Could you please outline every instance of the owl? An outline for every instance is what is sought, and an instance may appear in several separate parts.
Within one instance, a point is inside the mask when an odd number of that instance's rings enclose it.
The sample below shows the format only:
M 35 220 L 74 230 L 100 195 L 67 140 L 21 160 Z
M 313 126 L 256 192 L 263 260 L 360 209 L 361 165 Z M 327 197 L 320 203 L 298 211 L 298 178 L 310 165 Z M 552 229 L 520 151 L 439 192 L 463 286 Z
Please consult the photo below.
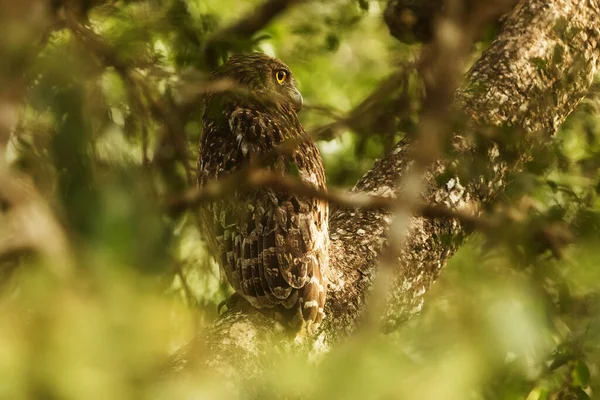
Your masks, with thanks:
M 277 311 L 289 325 L 314 330 L 322 320 L 326 291 L 324 273 L 328 265 L 328 205 L 325 201 L 282 190 L 265 187 L 251 190 L 239 190 L 234 196 L 205 205 L 200 211 L 202 223 L 212 251 L 234 290 L 256 308 Z M 322 191 L 326 191 L 325 172 L 318 148 L 299 122 L 297 112 L 301 109 L 303 100 L 290 69 L 281 61 L 261 53 L 234 55 L 213 73 L 211 80 L 226 80 L 234 84 L 230 90 L 209 92 L 204 98 L 203 133 L 200 143 L 198 167 L 198 183 L 200 187 L 254 164 L 260 164 L 275 147 L 290 139 L 298 143 L 294 149 L 278 157 L 265 167 L 278 175 L 293 175 L 304 183 Z

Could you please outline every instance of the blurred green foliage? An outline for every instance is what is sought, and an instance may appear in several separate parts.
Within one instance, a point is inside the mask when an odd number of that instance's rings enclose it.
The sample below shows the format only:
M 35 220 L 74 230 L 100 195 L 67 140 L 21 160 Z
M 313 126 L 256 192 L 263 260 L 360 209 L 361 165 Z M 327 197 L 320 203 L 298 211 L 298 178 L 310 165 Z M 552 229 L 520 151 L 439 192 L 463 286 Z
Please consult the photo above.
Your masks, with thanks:
M 17 129 L 5 150 L 12 167 L 30 176 L 67 231 L 76 261 L 73 277 L 65 282 L 50 274 L 49 261 L 29 253 L 0 255 L 0 399 L 344 398 L 351 399 L 518 399 L 587 398 L 600 391 L 600 327 L 598 323 L 600 198 L 600 133 L 597 86 L 547 147 L 547 153 L 516 178 L 501 205 L 513 211 L 516 223 L 494 238 L 474 235 L 452 260 L 428 296 L 423 313 L 388 335 L 357 335 L 314 364 L 297 355 L 273 358 L 261 384 L 252 381 L 233 389 L 199 368 L 192 379 L 177 375 L 164 378 L 161 371 L 171 354 L 216 317 L 217 306 L 230 292 L 204 248 L 193 215 L 171 215 L 162 211 L 160 198 L 178 191 L 174 182 L 186 180 L 183 168 L 154 168 L 144 160 L 175 158 L 173 148 L 165 145 L 165 127 L 152 117 L 149 96 L 131 90 L 123 64 L 139 71 L 150 94 L 177 102 L 177 89 L 191 71 L 205 77 L 208 70 L 204 47 L 211 34 L 252 10 L 258 1 L 224 0 L 131 1 L 86 2 L 88 23 L 115 54 L 103 54 L 91 41 L 81 40 L 69 28 L 58 26 L 42 38 L 43 46 L 17 38 L 33 35 L 18 23 L 3 25 L 4 39 L 11 38 L 9 54 L 27 78 Z M 417 49 L 393 41 L 381 19 L 384 1 L 314 1 L 293 8 L 253 37 L 219 48 L 221 57 L 229 50 L 260 50 L 279 57 L 292 67 L 308 105 L 300 116 L 308 132 L 352 110 L 401 64 L 414 60 Z M 418 118 L 419 84 L 411 85 L 409 106 L 390 117 L 395 132 L 345 128 L 320 143 L 330 185 L 351 186 L 397 139 L 412 132 Z M 570 230 L 575 239 L 557 260 L 532 234 L 547 226 Z M 201 130 L 197 103 L 175 117 L 184 126 L 192 166 Z M 14 67 L 2 71 L 4 80 L 13 79 Z

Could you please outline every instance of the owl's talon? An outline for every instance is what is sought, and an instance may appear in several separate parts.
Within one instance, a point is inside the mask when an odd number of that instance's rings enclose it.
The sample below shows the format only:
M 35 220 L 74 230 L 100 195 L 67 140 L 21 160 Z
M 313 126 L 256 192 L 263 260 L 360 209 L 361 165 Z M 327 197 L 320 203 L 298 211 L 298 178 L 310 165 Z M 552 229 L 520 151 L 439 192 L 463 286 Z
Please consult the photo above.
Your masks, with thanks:
M 222 314 L 221 310 L 225 307 L 228 310 L 233 308 L 240 300 L 243 300 L 243 297 L 236 292 L 233 293 L 233 294 L 225 299 L 219 303 L 217 308 L 218 314 L 220 317 Z

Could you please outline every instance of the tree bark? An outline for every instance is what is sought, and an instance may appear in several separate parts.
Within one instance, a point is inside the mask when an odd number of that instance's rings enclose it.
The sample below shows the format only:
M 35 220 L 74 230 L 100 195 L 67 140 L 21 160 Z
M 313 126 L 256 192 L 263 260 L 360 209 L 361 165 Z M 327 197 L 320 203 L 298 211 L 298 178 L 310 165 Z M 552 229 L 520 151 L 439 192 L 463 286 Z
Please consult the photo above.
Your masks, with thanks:
M 499 35 L 466 75 L 463 85 L 455 97 L 455 103 L 468 118 L 471 132 L 486 126 L 510 126 L 525 132 L 543 131 L 547 134 L 553 134 L 586 93 L 598 68 L 600 53 L 600 0 L 530 0 L 519 3 L 507 18 Z M 336 209 L 330 218 L 330 264 L 328 297 L 322 331 L 312 343 L 312 352 L 323 353 L 338 340 L 354 333 L 364 311 L 388 236 L 393 216 L 389 211 Z M 470 233 L 457 221 L 411 217 L 408 224 L 408 235 L 398 258 L 393 285 L 384 317 L 387 326 L 393 326 L 421 309 L 425 295 L 449 259 Z M 194 359 L 197 346 L 202 346 L 202 362 L 227 376 L 254 377 L 260 375 L 262 355 L 271 349 L 278 330 L 275 323 L 253 310 L 234 309 L 228 311 L 178 354 L 171 368 L 180 369 Z M 426 190 L 423 194 L 424 201 L 474 213 L 496 198 L 506 186 L 507 165 L 492 150 L 486 171 L 464 182 L 453 173 L 452 160 L 438 160 L 425 172 Z M 412 167 L 410 157 L 412 142 L 407 139 L 402 141 L 358 182 L 353 190 L 389 197 L 396 196 L 398 184 Z M 453 133 L 455 142 L 470 141 L 466 131 Z

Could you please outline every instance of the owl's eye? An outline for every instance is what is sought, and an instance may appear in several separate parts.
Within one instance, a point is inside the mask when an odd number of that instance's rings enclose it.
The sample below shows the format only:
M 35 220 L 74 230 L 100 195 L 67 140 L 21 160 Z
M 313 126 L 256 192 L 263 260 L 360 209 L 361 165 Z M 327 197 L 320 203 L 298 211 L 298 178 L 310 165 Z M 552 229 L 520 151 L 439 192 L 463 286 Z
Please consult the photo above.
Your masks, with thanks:
M 277 82 L 281 85 L 284 83 L 287 78 L 288 74 L 286 71 L 282 70 L 278 70 L 275 75 Z

